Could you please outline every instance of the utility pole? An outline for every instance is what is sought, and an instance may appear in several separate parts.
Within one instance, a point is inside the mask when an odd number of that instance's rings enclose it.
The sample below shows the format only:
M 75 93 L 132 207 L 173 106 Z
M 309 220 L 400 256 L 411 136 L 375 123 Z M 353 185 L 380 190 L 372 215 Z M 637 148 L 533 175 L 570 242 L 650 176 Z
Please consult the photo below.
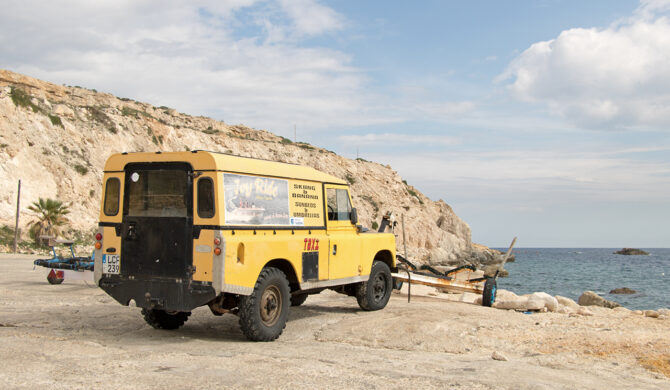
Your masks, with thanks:
M 15 253 L 17 252 L 18 234 L 19 217 L 20 211 L 20 200 L 21 184 L 21 180 L 19 180 L 18 183 L 17 204 L 16 216 L 15 231 L 14 243 L 13 248 L 13 252 Z
M 359 157 L 359 149 L 357 146 L 356 151 L 356 158 L 358 161 Z
M 294 123 L 294 143 L 297 143 L 297 133 L 296 126 Z

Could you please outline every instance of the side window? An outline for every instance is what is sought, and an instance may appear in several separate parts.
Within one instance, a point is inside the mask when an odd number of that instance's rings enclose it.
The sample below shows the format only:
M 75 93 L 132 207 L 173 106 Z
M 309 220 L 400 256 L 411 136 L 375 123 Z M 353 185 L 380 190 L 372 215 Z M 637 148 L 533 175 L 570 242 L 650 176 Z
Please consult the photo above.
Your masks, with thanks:
M 349 200 L 348 191 L 345 189 L 335 189 L 329 188 L 327 191 L 328 220 L 335 221 L 339 221 L 350 220 L 352 207 Z
M 199 218 L 210 218 L 215 215 L 214 192 L 214 187 L 212 179 L 207 177 L 203 177 L 198 180 L 197 189 L 197 210 Z
M 117 215 L 119 210 L 120 190 L 120 180 L 117 178 L 111 178 L 107 180 L 105 188 L 104 209 L 105 215 L 109 216 L 113 216 Z

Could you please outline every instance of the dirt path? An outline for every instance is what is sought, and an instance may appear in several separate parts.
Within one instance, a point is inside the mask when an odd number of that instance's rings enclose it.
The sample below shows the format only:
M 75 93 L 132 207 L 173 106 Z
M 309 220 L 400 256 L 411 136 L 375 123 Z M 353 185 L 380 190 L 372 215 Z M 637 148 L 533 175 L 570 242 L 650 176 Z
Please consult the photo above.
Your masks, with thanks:
M 284 388 L 288 389 L 342 388 L 571 389 L 669 389 L 670 379 L 661 374 L 644 368 L 645 358 L 670 359 L 670 320 L 654 319 L 630 314 L 598 311 L 591 318 L 550 313 L 532 315 L 428 298 L 413 297 L 410 304 L 401 295 L 394 295 L 387 308 L 378 312 L 359 312 L 355 299 L 329 292 L 309 297 L 304 306 L 292 309 L 284 334 L 275 343 L 247 343 L 238 327 L 236 316 L 214 317 L 207 308 L 196 309 L 186 325 L 178 331 L 157 331 L 145 324 L 137 308 L 123 307 L 98 289 L 77 281 L 51 286 L 45 280 L 45 268 L 32 269 L 32 257 L 0 255 L 0 382 L 3 388 L 103 388 L 116 389 L 139 388 Z M 506 356 L 507 362 L 490 358 L 494 351 Z

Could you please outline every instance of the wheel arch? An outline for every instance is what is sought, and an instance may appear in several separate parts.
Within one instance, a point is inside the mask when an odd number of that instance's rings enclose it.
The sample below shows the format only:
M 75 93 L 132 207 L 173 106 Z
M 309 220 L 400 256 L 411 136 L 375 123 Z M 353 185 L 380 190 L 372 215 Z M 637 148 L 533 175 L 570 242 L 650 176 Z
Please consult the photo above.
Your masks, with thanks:
M 381 250 L 376 253 L 376 254 L 374 258 L 375 261 L 380 261 L 386 264 L 392 272 L 395 270 L 395 264 L 393 256 L 390 250 Z
M 281 258 L 277 258 L 272 260 L 265 264 L 264 268 L 271 267 L 277 268 L 283 272 L 288 280 L 290 289 L 291 292 L 299 290 L 300 286 L 298 278 L 294 268 L 290 261 L 286 259 Z

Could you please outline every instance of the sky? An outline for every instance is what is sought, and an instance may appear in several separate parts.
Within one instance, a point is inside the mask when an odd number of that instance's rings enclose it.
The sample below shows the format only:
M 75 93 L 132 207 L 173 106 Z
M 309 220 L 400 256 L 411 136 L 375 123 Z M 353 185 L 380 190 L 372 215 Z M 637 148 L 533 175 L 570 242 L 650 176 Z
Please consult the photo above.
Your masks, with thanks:
M 670 0 L 596 0 L 440 1 L 266 0 L 194 1 L 72 0 L 64 1 L 4 0 L 0 20 L 0 67 L 57 83 L 87 87 L 192 114 L 268 130 L 291 139 L 308 142 L 343 155 L 387 164 L 433 200 L 443 199 L 471 226 L 473 241 L 495 247 L 506 246 L 517 235 L 519 247 L 670 247 Z

